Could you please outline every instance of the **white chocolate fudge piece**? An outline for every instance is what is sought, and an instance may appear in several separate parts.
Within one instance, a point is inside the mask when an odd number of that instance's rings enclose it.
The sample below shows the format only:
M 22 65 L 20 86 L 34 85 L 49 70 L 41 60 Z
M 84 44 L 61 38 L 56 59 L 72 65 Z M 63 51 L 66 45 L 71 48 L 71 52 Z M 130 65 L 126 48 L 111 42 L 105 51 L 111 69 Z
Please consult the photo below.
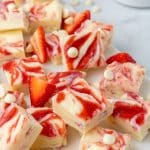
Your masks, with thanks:
M 18 30 L 14 31 L 10 31 L 4 32 L 0 32 L 0 63 L 2 63 L 7 60 L 15 58 L 20 58 L 25 57 L 24 48 L 24 44 L 22 31 L 21 30 Z
M 116 150 L 128 150 L 130 149 L 130 145 L 131 137 L 127 134 L 118 133 L 114 130 L 102 128 L 102 127 L 99 126 L 95 128 L 82 136 L 80 143 L 80 147 L 79 150 L 111 150 L 109 149 Z
M 35 31 L 37 27 L 42 26 L 44 27 L 46 31 L 50 31 L 60 29 L 62 20 L 62 14 L 63 8 L 61 4 L 57 1 L 53 1 L 51 2 L 47 2 L 39 4 L 37 4 L 33 5 L 33 6 L 30 10 L 29 15 L 30 27 L 30 31 L 33 32 Z
M 105 65 L 105 57 L 104 53 L 107 49 L 109 47 L 112 36 L 112 26 L 104 25 L 103 24 L 87 20 L 81 26 L 75 33 L 68 36 L 64 42 L 62 49 L 63 63 L 65 66 L 67 70 L 68 70 L 81 69 L 79 70 L 85 69 L 101 67 Z
M 63 120 L 58 116 L 54 113 L 53 112 L 51 108 L 44 107 L 42 108 L 29 108 L 27 111 L 40 123 L 43 128 L 39 136 L 36 140 L 34 144 L 33 144 L 31 149 L 37 149 L 54 148 L 58 148 L 63 146 L 66 145 L 67 139 L 67 131 L 66 126 Z
M 4 102 L 0 102 L 0 108 L 1 112 L 0 117 L 0 149 L 3 150 L 29 150 L 36 139 L 40 133 L 42 129 L 42 126 L 29 114 L 24 109 L 13 103 L 9 104 Z
M 24 93 L 17 91 L 11 91 L 6 88 L 7 87 L 2 84 L 0 84 L 0 100 L 5 102 L 8 103 L 15 103 L 20 106 L 24 108 L 26 108 L 30 106 L 31 106 L 30 101 L 27 99 L 25 99 L 24 94 Z
M 76 129 L 82 133 L 88 132 L 91 129 L 98 125 L 100 122 L 102 120 L 108 116 L 112 113 L 113 106 L 110 102 L 105 99 L 102 98 L 98 90 L 95 89 L 88 84 L 84 79 L 80 78 L 76 78 L 66 90 L 61 91 L 53 97 L 52 98 L 52 105 L 54 112 L 60 116 L 66 123 Z
M 28 29 L 29 24 L 26 15 L 22 9 L 18 9 L 13 1 L 8 1 L 10 2 L 1 2 L 0 5 L 0 31 L 16 30 L 20 29 L 24 31 L 27 31 Z
M 8 62 L 4 64 L 3 65 L 3 69 L 9 84 L 12 89 L 15 90 L 24 91 L 24 90 L 28 88 L 26 88 L 29 82 L 30 77 L 36 77 L 45 78 L 46 76 L 43 69 L 42 70 L 42 65 L 39 61 L 37 57 L 38 56 L 33 55 L 32 57 L 29 57 L 21 59 L 15 59 Z
M 137 140 L 141 142 L 148 133 L 149 128 L 150 130 L 150 104 L 141 97 L 138 95 L 134 93 L 126 93 L 119 99 L 115 100 L 115 104 L 114 108 L 113 113 L 110 117 L 110 120 L 114 127 L 118 129 L 119 128 L 124 132 L 132 134 L 132 136 Z
M 122 63 L 114 62 L 110 64 L 109 64 L 104 71 L 104 76 L 102 80 L 100 82 L 100 89 L 103 95 L 108 98 L 115 97 L 119 97 L 124 93 L 129 92 L 133 92 L 138 93 L 141 86 L 142 82 L 144 78 L 145 71 L 143 67 L 142 66 L 138 64 L 132 63 L 126 62 L 128 63 Z

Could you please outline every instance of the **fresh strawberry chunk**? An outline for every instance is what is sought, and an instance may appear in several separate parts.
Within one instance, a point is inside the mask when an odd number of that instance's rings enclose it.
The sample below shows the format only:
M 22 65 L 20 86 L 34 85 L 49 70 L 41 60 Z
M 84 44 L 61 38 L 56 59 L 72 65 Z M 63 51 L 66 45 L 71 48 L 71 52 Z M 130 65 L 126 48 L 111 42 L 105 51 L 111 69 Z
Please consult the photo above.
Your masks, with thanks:
M 30 40 L 30 42 L 33 48 L 34 53 L 38 56 L 39 60 L 41 63 L 45 63 L 47 60 L 46 44 L 45 37 L 45 33 L 43 27 L 40 26 L 40 28 L 39 26 L 33 35 Z
M 79 28 L 84 21 L 90 19 L 90 11 L 88 10 L 86 10 L 80 13 L 78 13 L 73 16 L 69 16 L 69 17 L 73 17 L 74 19 L 74 23 L 72 24 L 66 24 L 64 19 L 63 26 L 63 27 L 69 34 L 73 34 L 77 28 Z
M 116 61 L 120 63 L 131 62 L 132 63 L 136 63 L 136 62 L 128 53 L 122 52 L 120 53 L 118 53 L 112 56 L 107 59 L 107 64 L 111 64 L 112 62 Z
M 40 107 L 44 106 L 44 105 L 55 92 L 56 88 L 56 86 L 52 84 L 49 84 L 47 80 L 45 80 L 35 77 L 31 77 L 30 80 L 29 85 L 30 97 L 31 101 L 31 105 L 36 107 Z

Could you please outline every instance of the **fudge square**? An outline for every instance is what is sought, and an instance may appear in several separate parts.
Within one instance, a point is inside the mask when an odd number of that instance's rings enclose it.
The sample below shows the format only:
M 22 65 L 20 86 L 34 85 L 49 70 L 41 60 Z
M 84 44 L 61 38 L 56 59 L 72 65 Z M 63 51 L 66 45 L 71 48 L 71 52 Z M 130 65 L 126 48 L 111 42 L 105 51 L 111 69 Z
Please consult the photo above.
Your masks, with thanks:
M 31 56 L 33 57 L 28 57 L 21 59 L 16 59 L 9 61 L 4 64 L 3 65 L 3 70 L 5 74 L 9 84 L 12 89 L 15 90 L 24 91 L 29 83 L 30 77 L 34 77 L 45 78 L 46 76 L 43 69 L 42 70 L 42 65 L 39 61 L 36 55 Z
M 14 30 L 16 31 L 12 31 L 0 32 L 0 64 L 7 60 L 15 58 L 21 58 L 25 57 L 24 48 L 24 44 L 23 35 L 21 30 Z
M 62 5 L 57 1 L 55 0 L 51 2 L 46 2 L 38 4 L 38 3 L 32 6 L 29 12 L 29 17 L 30 25 L 29 29 L 32 33 L 33 32 L 35 31 L 37 27 L 41 26 L 45 27 L 44 28 L 47 32 L 50 31 L 60 29 L 62 20 L 62 15 L 63 9 Z
M 144 78 L 145 71 L 143 67 L 141 65 L 134 63 L 127 62 L 125 63 L 120 63 L 115 61 L 108 65 L 104 71 L 104 77 L 101 79 L 100 84 L 100 89 L 102 93 L 102 95 L 108 98 L 116 97 L 120 97 L 123 94 L 127 92 L 133 92 L 138 93 L 141 86 L 142 82 Z
M 97 23 L 92 23 L 92 25 L 90 25 L 86 28 L 84 28 L 80 30 L 74 34 L 68 35 L 64 41 L 62 48 L 63 63 L 67 71 L 68 70 L 75 70 L 73 69 L 81 70 L 85 69 L 101 67 L 105 65 L 105 59 L 103 42 L 101 38 L 102 34 L 98 29 L 99 29 Z
M 7 1 L 5 2 L 0 2 L 0 31 L 16 30 L 20 29 L 24 31 L 27 31 L 28 29 L 29 23 L 26 15 L 23 10 L 17 8 L 14 1 Z
M 113 109 L 113 104 L 108 101 L 102 97 L 101 96 L 99 92 L 99 90 L 97 90 L 90 86 L 84 79 L 80 78 L 75 78 L 69 87 L 58 93 L 53 97 L 52 98 L 52 103 L 53 111 L 57 114 L 69 125 L 76 129 L 82 133 L 84 133 L 88 131 L 94 127 L 99 124 L 99 122 L 111 114 Z
M 113 113 L 109 118 L 109 121 L 112 123 L 113 127 L 119 129 L 124 132 L 129 133 L 137 140 L 140 141 L 142 141 L 148 133 L 148 131 L 150 128 L 150 103 L 146 101 L 136 93 L 126 93 L 120 98 L 116 100 L 115 99 L 115 103 Z
M 14 103 L 9 104 L 4 102 L 0 102 L 0 108 L 1 112 L 0 117 L 0 149 L 3 150 L 29 150 L 36 139 L 40 133 L 42 129 L 42 127 L 31 115 L 27 113 L 25 109 L 22 108 Z
M 27 107 L 31 106 L 30 102 L 29 100 L 25 98 L 25 96 L 23 92 L 16 91 L 12 91 L 8 89 L 7 88 L 4 84 L 0 84 L 0 101 L 3 101 L 7 103 L 15 103 L 20 106 L 26 109 Z
M 64 122 L 59 116 L 55 114 L 51 108 L 43 107 L 44 108 L 38 107 L 40 108 L 31 108 L 27 109 L 27 112 L 31 114 L 41 125 L 43 128 L 39 136 L 33 144 L 31 149 L 36 149 L 53 148 L 58 148 L 63 146 L 66 145 L 67 141 L 67 128 Z
M 80 143 L 80 147 L 79 150 L 128 150 L 130 149 L 130 145 L 131 137 L 127 134 L 125 134 L 119 133 L 114 130 L 102 128 L 103 127 L 98 126 L 82 136 Z

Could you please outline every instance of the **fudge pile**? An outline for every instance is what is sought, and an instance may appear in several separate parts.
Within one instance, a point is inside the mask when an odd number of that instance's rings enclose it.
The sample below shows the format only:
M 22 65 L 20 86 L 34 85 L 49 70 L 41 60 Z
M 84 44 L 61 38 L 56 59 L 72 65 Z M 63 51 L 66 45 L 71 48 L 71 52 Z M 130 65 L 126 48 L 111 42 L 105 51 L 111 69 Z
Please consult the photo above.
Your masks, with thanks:
M 145 73 L 144 67 L 137 63 L 128 53 L 122 52 L 113 55 L 106 59 L 106 54 L 112 42 L 113 30 L 113 26 L 104 24 L 91 19 L 90 11 L 86 10 L 82 12 L 74 12 L 67 10 L 58 0 L 3 0 L 0 4 L 0 63 L 9 86 L 0 85 L 0 150 L 21 150 L 53 148 L 54 149 L 67 146 L 68 126 L 72 127 L 82 134 L 79 150 L 126 150 L 130 149 L 131 137 L 141 142 L 147 134 L 150 127 L 150 104 L 141 97 L 139 92 Z M 94 69 L 100 70 L 104 69 L 103 77 L 99 78 L 97 86 L 92 85 L 86 81 L 87 70 Z M 47 72 L 44 68 L 45 64 L 51 71 L 50 64 L 55 64 L 55 66 L 60 65 L 64 68 L 64 72 Z M 107 120 L 112 128 L 108 129 L 101 126 L 102 120 Z M 25 98 L 28 94 L 30 98 Z

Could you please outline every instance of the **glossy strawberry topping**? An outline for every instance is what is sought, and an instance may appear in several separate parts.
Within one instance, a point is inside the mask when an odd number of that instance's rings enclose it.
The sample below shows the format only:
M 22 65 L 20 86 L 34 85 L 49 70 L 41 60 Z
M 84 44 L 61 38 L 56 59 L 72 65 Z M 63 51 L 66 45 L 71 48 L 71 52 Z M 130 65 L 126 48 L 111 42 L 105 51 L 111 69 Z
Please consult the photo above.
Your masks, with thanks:
M 46 108 L 35 108 L 31 113 L 34 118 L 38 121 L 39 121 L 43 128 L 43 131 L 42 129 L 41 134 L 49 137 L 54 137 L 60 135 L 64 136 L 66 133 L 66 128 L 64 123 L 62 119 L 54 113 L 53 113 L 52 109 Z
M 145 113 L 147 113 L 147 111 L 143 106 L 135 105 L 131 105 L 127 103 L 123 102 L 116 102 L 115 104 L 114 113 L 113 111 L 113 116 L 117 116 L 128 120 L 134 119 L 132 118 L 136 117 L 136 120 L 135 120 L 138 125 L 142 125 L 144 123 L 145 119 Z
M 10 107 L 12 106 L 8 104 L 6 107 L 5 111 L 2 112 L 0 116 L 0 128 L 2 126 L 7 122 L 13 118 L 17 112 L 18 111 L 16 107 Z

